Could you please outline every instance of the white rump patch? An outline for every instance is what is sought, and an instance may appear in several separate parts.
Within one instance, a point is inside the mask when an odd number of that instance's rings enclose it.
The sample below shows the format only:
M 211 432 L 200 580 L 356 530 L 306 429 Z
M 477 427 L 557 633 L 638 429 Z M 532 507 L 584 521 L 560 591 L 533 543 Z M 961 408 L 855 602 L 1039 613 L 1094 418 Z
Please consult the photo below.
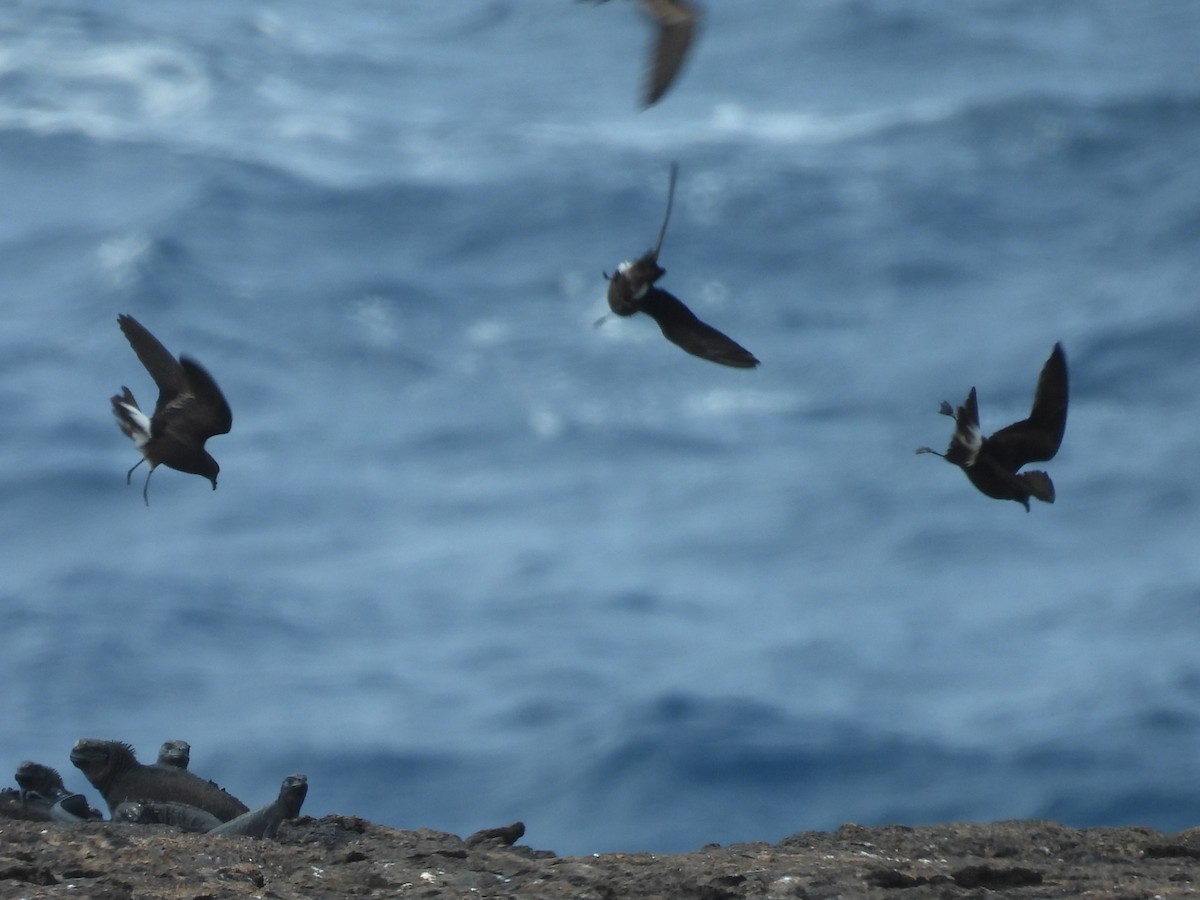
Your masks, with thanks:
M 980 430 L 978 426 L 959 427 L 956 431 L 954 438 L 955 443 L 959 444 L 966 452 L 967 456 L 963 463 L 964 466 L 969 467 L 973 465 L 982 445 L 982 439 Z
M 139 409 L 134 405 L 121 402 L 120 406 L 125 412 L 127 416 L 127 422 L 133 427 L 129 435 L 140 450 L 150 440 L 151 432 L 151 426 L 150 419 Z
M 628 273 L 636 264 L 632 261 L 624 261 L 619 263 L 616 270 L 616 274 L 623 277 L 628 277 Z M 647 294 L 650 284 L 644 281 L 632 295 L 634 300 L 640 300 Z

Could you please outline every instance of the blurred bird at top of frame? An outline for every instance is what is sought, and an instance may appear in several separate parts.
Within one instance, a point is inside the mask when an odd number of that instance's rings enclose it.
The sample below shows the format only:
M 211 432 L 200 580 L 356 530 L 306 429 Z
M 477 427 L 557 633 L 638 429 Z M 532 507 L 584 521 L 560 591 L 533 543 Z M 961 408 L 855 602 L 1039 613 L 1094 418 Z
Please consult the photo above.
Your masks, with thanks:
M 701 16 L 699 7 L 688 0 L 640 0 L 643 11 L 655 25 L 656 33 L 646 68 L 646 79 L 643 97 L 643 108 L 648 108 L 657 102 L 672 85 L 688 54 L 699 26 Z M 608 0 L 593 0 L 598 4 Z

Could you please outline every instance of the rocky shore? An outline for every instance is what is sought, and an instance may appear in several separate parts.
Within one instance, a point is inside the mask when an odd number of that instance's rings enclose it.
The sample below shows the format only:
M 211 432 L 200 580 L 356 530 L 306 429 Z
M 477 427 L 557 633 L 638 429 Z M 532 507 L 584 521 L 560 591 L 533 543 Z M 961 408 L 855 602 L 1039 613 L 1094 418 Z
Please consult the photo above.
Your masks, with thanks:
M 865 827 L 849 824 L 833 832 L 801 832 L 774 844 L 758 843 L 706 847 L 680 855 L 622 854 L 564 857 L 509 841 L 519 829 L 465 839 L 431 830 L 405 831 L 376 825 L 359 818 L 333 815 L 317 819 L 302 817 L 282 825 L 277 841 L 183 833 L 168 827 L 97 823 L 72 826 L 20 821 L 0 821 L 0 898 L 175 898 L 195 900 L 253 897 L 288 898 L 391 897 L 578 898 L 728 898 L 939 897 L 1101 897 L 1147 898 L 1192 895 L 1200 891 L 1200 828 L 1171 835 L 1140 827 L 1074 829 L 1046 821 L 1011 821 L 989 824 Z

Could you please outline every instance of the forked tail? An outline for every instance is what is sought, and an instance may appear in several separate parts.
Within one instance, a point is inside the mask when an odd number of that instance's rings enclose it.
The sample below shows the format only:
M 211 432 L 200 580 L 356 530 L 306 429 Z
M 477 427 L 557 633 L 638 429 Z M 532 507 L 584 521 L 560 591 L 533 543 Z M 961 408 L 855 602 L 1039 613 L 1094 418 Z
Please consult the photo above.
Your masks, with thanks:
M 1053 503 L 1055 499 L 1055 488 L 1049 476 L 1045 471 L 1033 470 L 1021 473 L 1016 476 L 1025 486 L 1033 497 L 1047 503 Z
M 149 419 L 139 408 L 131 392 L 127 387 L 123 387 L 123 395 L 115 395 L 111 398 L 114 414 L 123 433 L 132 439 L 139 449 L 143 448 L 149 441 L 151 437 L 151 424 Z

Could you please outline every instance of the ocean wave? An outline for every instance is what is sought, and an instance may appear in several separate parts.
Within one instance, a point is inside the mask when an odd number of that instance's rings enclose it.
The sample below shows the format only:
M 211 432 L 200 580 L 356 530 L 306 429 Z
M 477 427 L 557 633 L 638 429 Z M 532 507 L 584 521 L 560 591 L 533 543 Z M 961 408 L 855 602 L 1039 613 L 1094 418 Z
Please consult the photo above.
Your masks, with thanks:
M 10 44 L 0 53 L 0 78 L 8 88 L 0 94 L 0 127 L 25 129 L 38 133 L 78 132 L 102 140 L 154 137 L 165 138 L 177 129 L 193 130 L 196 117 L 208 111 L 214 93 L 212 81 L 202 60 L 195 53 L 173 42 L 125 42 L 97 46 L 85 42 L 45 40 L 35 36 L 22 43 Z

